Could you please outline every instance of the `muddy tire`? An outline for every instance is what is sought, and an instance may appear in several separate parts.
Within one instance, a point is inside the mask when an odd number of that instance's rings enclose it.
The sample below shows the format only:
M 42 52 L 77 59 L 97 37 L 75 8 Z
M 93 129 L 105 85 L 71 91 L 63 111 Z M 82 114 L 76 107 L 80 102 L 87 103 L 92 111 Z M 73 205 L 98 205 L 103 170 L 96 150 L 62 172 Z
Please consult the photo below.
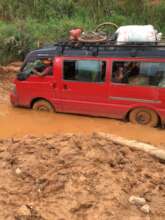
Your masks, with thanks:
M 32 108 L 34 109 L 32 110 L 38 111 L 53 112 L 54 112 L 54 108 L 53 107 L 48 101 L 44 100 L 39 100 L 34 103 Z
M 135 124 L 145 125 L 151 127 L 156 127 L 158 123 L 159 119 L 157 114 L 154 111 L 142 108 L 138 108 L 133 110 L 132 110 L 129 115 L 129 121 Z

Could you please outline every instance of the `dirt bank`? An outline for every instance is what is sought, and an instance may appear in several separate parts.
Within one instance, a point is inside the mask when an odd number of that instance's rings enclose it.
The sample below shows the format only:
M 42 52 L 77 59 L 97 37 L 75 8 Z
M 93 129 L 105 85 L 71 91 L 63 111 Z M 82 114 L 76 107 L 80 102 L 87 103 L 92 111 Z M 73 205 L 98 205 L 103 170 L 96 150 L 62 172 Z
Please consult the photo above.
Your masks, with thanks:
M 26 219 L 31 220 L 109 220 L 165 220 L 165 166 L 157 160 L 142 152 L 138 151 L 132 151 L 127 147 L 115 144 L 102 138 L 96 133 L 88 136 L 68 134 L 43 137 L 42 138 L 29 136 L 19 139 L 12 139 L 0 140 L 0 156 L 1 160 L 0 167 L 0 219 L 5 220 L 11 220 L 16 219 L 22 220 Z M 149 214 L 143 213 L 138 206 L 129 204 L 128 200 L 131 195 L 137 195 L 145 198 L 151 210 Z M 23 218 L 22 213 L 28 215 Z

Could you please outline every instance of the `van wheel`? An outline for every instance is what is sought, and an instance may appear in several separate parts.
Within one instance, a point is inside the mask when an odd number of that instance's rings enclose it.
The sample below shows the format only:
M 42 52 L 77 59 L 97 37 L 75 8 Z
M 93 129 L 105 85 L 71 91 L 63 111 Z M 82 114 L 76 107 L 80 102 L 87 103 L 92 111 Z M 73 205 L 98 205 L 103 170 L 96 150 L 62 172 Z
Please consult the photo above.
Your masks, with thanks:
M 54 108 L 52 106 L 48 101 L 44 100 L 39 100 L 34 103 L 32 108 L 37 111 L 43 111 L 50 112 L 54 112 Z
M 150 127 L 156 127 L 158 123 L 159 119 L 157 114 L 154 111 L 142 108 L 139 108 L 132 110 L 129 115 L 129 121 L 133 123 L 142 125 L 146 125 Z

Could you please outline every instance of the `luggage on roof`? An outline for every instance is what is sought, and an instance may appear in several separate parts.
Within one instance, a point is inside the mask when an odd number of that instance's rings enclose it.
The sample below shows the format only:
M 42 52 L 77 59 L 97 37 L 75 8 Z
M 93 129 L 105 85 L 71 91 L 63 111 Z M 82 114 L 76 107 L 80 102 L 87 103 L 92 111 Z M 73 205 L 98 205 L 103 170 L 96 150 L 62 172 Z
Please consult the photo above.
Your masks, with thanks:
M 117 37 L 116 42 L 117 40 L 117 44 L 121 44 L 129 42 L 157 42 L 161 40 L 162 33 L 158 33 L 158 31 L 151 25 L 130 25 L 126 26 L 123 26 L 119 27 L 115 33 Z

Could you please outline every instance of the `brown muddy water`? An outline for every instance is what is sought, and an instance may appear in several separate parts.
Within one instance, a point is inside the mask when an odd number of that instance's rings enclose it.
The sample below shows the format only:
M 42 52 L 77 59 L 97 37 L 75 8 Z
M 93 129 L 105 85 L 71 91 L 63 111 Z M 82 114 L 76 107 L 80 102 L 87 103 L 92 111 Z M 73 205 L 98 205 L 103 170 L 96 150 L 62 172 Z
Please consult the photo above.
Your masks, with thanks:
M 7 103 L 0 104 L 0 138 L 11 137 L 20 137 L 28 134 L 35 135 L 46 135 L 52 133 L 60 133 L 60 134 L 68 132 L 71 133 L 85 133 L 90 134 L 90 133 L 99 131 L 113 134 L 121 136 L 127 138 L 154 144 L 159 145 L 165 148 L 165 130 L 158 128 L 149 128 L 144 126 L 140 126 L 134 125 L 130 123 L 106 118 L 92 117 L 82 116 L 70 114 L 38 112 L 29 109 L 19 108 L 15 108 L 10 105 L 9 101 L 5 102 Z

